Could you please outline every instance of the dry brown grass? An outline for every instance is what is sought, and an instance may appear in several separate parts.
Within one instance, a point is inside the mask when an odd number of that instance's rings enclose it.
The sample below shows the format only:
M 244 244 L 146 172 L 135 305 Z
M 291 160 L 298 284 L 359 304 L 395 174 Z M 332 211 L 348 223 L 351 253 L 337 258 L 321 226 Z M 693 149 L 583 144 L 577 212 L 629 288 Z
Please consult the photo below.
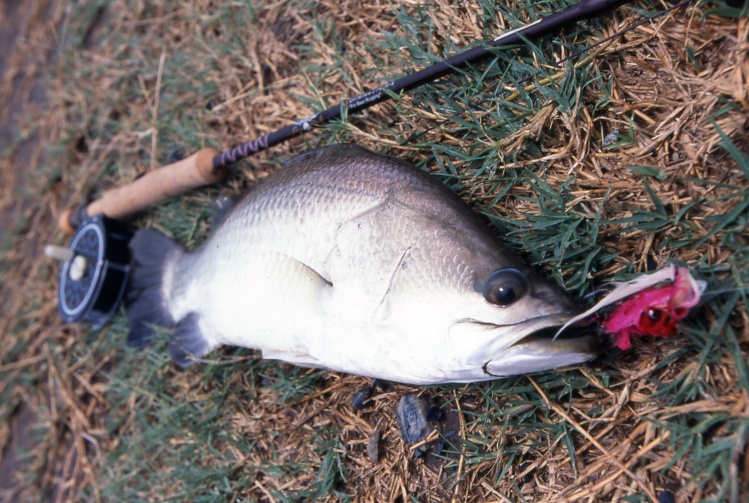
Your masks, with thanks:
M 409 54 L 365 49 L 390 31 L 405 36 L 390 3 L 380 0 L 325 1 L 290 10 L 284 2 L 265 3 L 255 9 L 256 25 L 216 29 L 214 1 L 181 2 L 170 10 L 160 2 L 114 2 L 81 22 L 64 16 L 82 11 L 63 1 L 35 0 L 15 9 L 3 3 L 0 26 L 20 33 L 4 61 L 0 100 L 15 105 L 0 109 L 0 120 L 20 111 L 14 130 L 22 134 L 0 158 L 0 214 L 8 247 L 1 264 L 0 342 L 0 447 L 3 453 L 2 501 L 108 499 L 109 478 L 128 474 L 108 466 L 108 457 L 140 431 L 138 410 L 163 398 L 149 394 L 145 379 L 119 402 L 106 376 L 114 368 L 131 365 L 133 374 L 150 364 L 142 358 L 124 359 L 116 338 L 122 335 L 121 323 L 93 335 L 80 326 L 62 326 L 55 313 L 55 267 L 41 257 L 43 243 L 64 241 L 53 223 L 60 210 L 106 187 L 127 182 L 160 164 L 173 145 L 230 147 L 372 87 L 376 79 L 412 69 Z M 733 359 L 703 366 L 694 347 L 643 342 L 617 360 L 579 369 L 588 384 L 569 401 L 556 402 L 541 378 L 512 381 L 505 394 L 486 393 L 482 386 L 446 388 L 443 397 L 460 410 L 459 439 L 484 439 L 495 460 L 474 461 L 460 452 L 444 463 L 416 460 L 400 438 L 394 413 L 398 396 L 418 388 L 393 384 L 362 412 L 351 409 L 350 398 L 367 380 L 354 376 L 325 373 L 305 396 L 284 401 L 280 390 L 247 376 L 238 363 L 225 382 L 194 371 L 179 373 L 169 366 L 149 367 L 149 375 L 168 382 L 168 394 L 179 402 L 201 404 L 227 389 L 249 389 L 247 398 L 231 395 L 221 410 L 227 432 L 195 465 L 227 468 L 229 481 L 252 477 L 231 500 L 272 501 L 315 482 L 316 471 L 274 476 L 256 467 L 305 459 L 312 466 L 323 464 L 326 452 L 313 449 L 321 432 L 333 431 L 331 444 L 345 464 L 346 482 L 341 488 L 357 501 L 588 501 L 616 501 L 635 494 L 650 502 L 667 488 L 683 503 L 714 497 L 715 483 L 701 484 L 700 469 L 687 454 L 672 462 L 678 444 L 666 422 L 696 414 L 748 420 L 749 399 Z M 696 198 L 717 197 L 729 189 L 687 182 L 685 178 L 737 183 L 735 164 L 722 149 L 710 118 L 727 103 L 739 104 L 716 123 L 745 152 L 749 143 L 749 20 L 701 16 L 706 7 L 690 7 L 637 29 L 599 49 L 589 61 L 614 81 L 609 91 L 591 85 L 577 99 L 592 104 L 610 91 L 612 105 L 603 110 L 566 112 L 547 105 L 526 119 L 522 128 L 498 142 L 489 135 L 470 143 L 439 127 L 428 132 L 419 142 L 442 142 L 460 149 L 492 145 L 504 155 L 493 172 L 532 166 L 556 187 L 574 173 L 575 210 L 593 216 L 602 206 L 604 219 L 624 218 L 654 206 L 638 175 L 623 166 L 652 166 L 665 173 L 664 179 L 648 178 L 654 192 L 673 215 Z M 416 161 L 433 158 L 431 151 L 399 142 L 416 130 L 428 130 L 448 117 L 441 111 L 407 95 L 401 102 L 407 116 L 392 117 L 393 104 L 378 105 L 342 131 L 332 130 L 276 147 L 244 164 L 226 183 L 236 191 L 275 168 L 274 163 L 332 135 Z M 600 280 L 630 267 L 638 271 L 670 259 L 728 267 L 733 252 L 717 234 L 698 247 L 664 248 L 682 232 L 677 226 L 653 233 L 602 225 L 600 243 L 621 256 L 595 275 Z M 430 43 L 435 53 L 466 45 L 508 25 L 504 17 L 485 28 L 471 3 L 431 2 L 435 34 Z M 530 185 L 518 185 L 493 213 L 519 219 L 535 211 Z M 189 477 L 131 491 L 127 497 L 153 501 L 191 490 Z M 530 394 L 539 397 L 530 418 L 539 428 L 502 427 L 515 416 L 501 414 Z M 692 207 L 684 217 L 699 233 L 706 234 L 724 205 Z M 745 361 L 749 345 L 749 317 L 740 301 L 729 319 Z M 496 190 L 490 179 L 465 186 L 462 195 L 480 207 L 493 199 Z M 633 142 L 611 151 L 601 147 L 601 138 L 615 128 L 625 133 L 632 124 Z M 658 394 L 664 385 L 674 384 L 673 394 L 693 384 L 702 392 L 675 406 Z M 748 498 L 747 444 L 729 468 Z M 605 19 L 608 34 L 624 28 L 639 17 L 622 8 Z M 174 448 L 198 442 L 196 433 L 181 428 L 168 440 Z M 746 443 L 747 438 L 719 424 L 704 435 Z M 365 447 L 376 430 L 382 434 L 380 461 L 372 464 Z M 203 191 L 176 209 L 195 212 L 214 195 Z M 529 139 L 543 144 L 543 154 L 509 156 Z M 79 37 L 78 49 L 54 58 L 54 50 L 65 37 Z M 519 445 L 517 460 L 501 478 L 502 454 Z M 166 64 L 185 67 L 161 81 L 158 63 L 163 54 Z M 164 228 L 171 212 L 151 214 L 148 224 Z M 492 409 L 500 420 L 486 424 L 470 419 Z M 47 101 L 38 101 L 32 91 L 41 78 L 47 90 Z M 704 326 L 711 327 L 722 313 L 703 309 Z M 144 43 L 129 46 L 121 33 L 135 33 Z M 220 54 L 221 39 L 232 36 L 240 40 Z M 419 2 L 402 2 L 405 12 L 417 12 Z M 181 54 L 201 49 L 202 57 L 185 59 Z M 335 34 L 318 37 L 316 23 Z M 564 438 L 574 439 L 574 463 Z M 170 88 L 181 78 L 185 84 L 176 95 Z M 199 218 L 192 232 L 201 234 L 206 227 Z M 37 421 L 29 432 L 18 418 Z M 341 43 L 348 49 L 342 61 L 335 45 Z M 164 468 L 174 463 L 160 454 Z M 123 419 L 112 428 L 112 414 Z M 25 460 L 13 458 L 27 448 Z

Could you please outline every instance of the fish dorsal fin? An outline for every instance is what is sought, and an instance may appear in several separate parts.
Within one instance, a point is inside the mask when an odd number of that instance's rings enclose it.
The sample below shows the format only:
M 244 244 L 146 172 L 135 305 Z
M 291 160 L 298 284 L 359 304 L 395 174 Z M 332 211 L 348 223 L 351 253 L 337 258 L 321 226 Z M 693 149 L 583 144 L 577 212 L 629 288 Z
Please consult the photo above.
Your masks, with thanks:
M 211 204 L 210 225 L 211 229 L 216 229 L 221 225 L 235 205 L 236 200 L 228 195 L 225 195 L 218 198 Z

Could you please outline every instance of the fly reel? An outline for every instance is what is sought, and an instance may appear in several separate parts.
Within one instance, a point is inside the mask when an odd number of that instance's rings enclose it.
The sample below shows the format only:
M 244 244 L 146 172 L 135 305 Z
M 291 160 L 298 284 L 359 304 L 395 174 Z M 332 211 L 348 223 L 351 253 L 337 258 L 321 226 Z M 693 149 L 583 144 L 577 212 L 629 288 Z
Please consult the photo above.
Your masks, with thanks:
M 128 246 L 132 233 L 124 224 L 100 214 L 84 221 L 77 229 L 68 247 L 49 246 L 45 248 L 45 254 L 63 261 L 63 265 L 60 274 L 58 294 L 58 312 L 65 323 L 87 322 L 95 329 L 101 328 L 111 317 L 121 301 L 126 287 L 130 266 L 130 257 Z

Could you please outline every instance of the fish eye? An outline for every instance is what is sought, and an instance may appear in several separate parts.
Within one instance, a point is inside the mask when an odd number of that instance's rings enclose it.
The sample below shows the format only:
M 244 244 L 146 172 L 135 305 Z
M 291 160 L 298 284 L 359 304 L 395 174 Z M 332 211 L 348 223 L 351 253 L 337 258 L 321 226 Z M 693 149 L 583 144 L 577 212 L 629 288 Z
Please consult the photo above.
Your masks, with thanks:
M 486 281 L 483 288 L 483 293 L 486 300 L 491 303 L 504 307 L 511 305 L 523 296 L 528 288 L 528 281 L 526 276 L 521 272 L 515 269 L 509 268 L 505 269 L 500 269 L 492 273 Z

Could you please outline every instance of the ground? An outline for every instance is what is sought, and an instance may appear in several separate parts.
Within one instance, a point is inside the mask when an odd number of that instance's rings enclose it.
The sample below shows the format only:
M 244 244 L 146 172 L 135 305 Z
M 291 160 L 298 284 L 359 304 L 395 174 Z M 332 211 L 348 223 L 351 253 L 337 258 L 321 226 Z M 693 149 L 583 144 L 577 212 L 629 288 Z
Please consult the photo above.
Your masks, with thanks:
M 749 382 L 749 316 L 747 312 L 749 189 L 749 27 L 745 3 L 695 2 L 561 63 L 561 59 L 666 7 L 663 3 L 642 1 L 548 37 L 520 53 L 503 53 L 466 71 L 239 163 L 221 186 L 194 191 L 137 216 L 132 225 L 156 228 L 192 248 L 208 235 L 210 202 L 221 194 L 244 191 L 291 156 L 320 145 L 348 141 L 409 160 L 437 176 L 502 231 L 508 245 L 579 299 L 610 279 L 621 279 L 671 263 L 684 264 L 710 285 L 702 305 L 681 325 L 677 338 L 637 340 L 629 352 L 608 355 L 588 365 L 488 383 L 423 388 L 394 384 L 376 390 L 368 407 L 355 411 L 350 400 L 368 379 L 263 361 L 253 351 L 228 349 L 210 355 L 213 362 L 178 371 L 165 356 L 166 335 L 142 353 L 125 348 L 126 320 L 120 313 L 102 330 L 60 323 L 56 310 L 57 265 L 42 257 L 43 244 L 67 242 L 55 224 L 60 212 L 161 166 L 178 147 L 190 153 L 208 145 L 222 150 L 272 130 L 565 6 L 562 0 L 531 6 L 514 2 L 447 2 L 321 1 L 73 2 L 40 0 L 2 3 L 0 13 L 0 95 L 6 106 L 0 110 L 0 391 L 0 501 L 218 500 L 241 501 L 654 501 L 672 492 L 677 501 L 746 501 L 748 496 Z M 441 430 L 442 454 L 417 459 L 400 437 L 394 406 L 405 392 L 421 393 L 456 420 Z M 379 438 L 379 458 L 371 457 L 372 438 Z M 615 129 L 614 144 L 602 145 Z

